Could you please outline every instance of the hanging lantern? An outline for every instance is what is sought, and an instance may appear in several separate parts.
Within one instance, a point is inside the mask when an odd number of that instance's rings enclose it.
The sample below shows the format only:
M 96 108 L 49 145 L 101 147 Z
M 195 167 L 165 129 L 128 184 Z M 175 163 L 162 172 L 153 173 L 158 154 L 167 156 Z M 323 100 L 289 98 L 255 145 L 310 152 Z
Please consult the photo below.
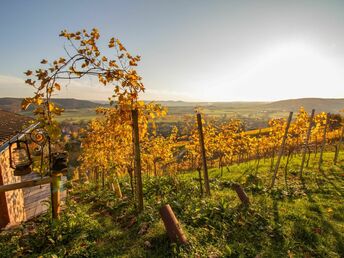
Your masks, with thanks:
M 18 140 L 15 142 L 10 143 L 9 149 L 10 153 L 10 167 L 14 169 L 14 175 L 17 176 L 23 176 L 28 174 L 32 172 L 31 167 L 32 162 L 27 142 L 22 140 Z M 12 147 L 15 143 L 16 147 Z

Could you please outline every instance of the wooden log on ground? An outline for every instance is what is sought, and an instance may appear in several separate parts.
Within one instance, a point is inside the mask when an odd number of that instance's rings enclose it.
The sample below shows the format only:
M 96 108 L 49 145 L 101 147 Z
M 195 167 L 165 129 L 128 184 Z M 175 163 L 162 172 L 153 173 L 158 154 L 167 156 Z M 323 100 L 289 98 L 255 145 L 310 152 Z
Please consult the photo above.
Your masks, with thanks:
M 237 183 L 233 183 L 232 187 L 236 192 L 239 198 L 244 205 L 249 205 L 250 203 L 249 197 L 247 195 L 241 185 Z
M 181 228 L 179 223 L 172 209 L 169 204 L 167 204 L 160 208 L 160 211 L 159 211 L 169 238 L 173 243 L 177 242 L 181 244 L 185 244 L 187 243 L 187 239 Z

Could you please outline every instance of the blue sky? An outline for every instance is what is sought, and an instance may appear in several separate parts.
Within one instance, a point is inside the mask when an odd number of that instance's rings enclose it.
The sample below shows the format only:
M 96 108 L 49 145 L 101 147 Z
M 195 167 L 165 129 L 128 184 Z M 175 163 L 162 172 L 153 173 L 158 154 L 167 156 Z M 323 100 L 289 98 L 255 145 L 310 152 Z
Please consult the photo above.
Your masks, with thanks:
M 64 41 L 57 36 L 62 29 L 74 30 L 98 28 L 105 42 L 113 35 L 120 38 L 130 52 L 143 56 L 139 69 L 147 89 L 144 99 L 210 101 L 253 100 L 272 100 L 303 97 L 323 97 L 344 98 L 344 1 L 216 1 L 191 0 L 187 1 L 86 1 L 1 1 L 0 31 L 1 35 L 0 46 L 0 96 L 21 97 L 33 94 L 31 89 L 23 83 L 23 71 L 36 68 L 42 58 L 53 59 L 64 54 Z M 85 99 L 106 99 L 111 93 L 111 88 L 100 87 L 92 78 L 68 84 L 57 97 L 71 97 Z

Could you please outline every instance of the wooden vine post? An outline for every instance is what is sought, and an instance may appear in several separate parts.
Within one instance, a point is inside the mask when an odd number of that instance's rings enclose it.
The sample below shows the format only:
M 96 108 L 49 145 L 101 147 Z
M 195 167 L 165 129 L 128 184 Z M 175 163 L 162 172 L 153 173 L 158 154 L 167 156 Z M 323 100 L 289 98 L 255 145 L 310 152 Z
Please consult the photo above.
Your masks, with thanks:
M 336 148 L 334 159 L 334 165 L 338 164 L 337 163 L 339 153 L 343 139 L 344 133 L 344 125 L 342 128 L 340 137 L 337 145 Z
M 315 113 L 315 109 L 312 109 L 309 125 L 306 136 L 304 143 L 304 144 L 302 152 L 302 158 L 300 170 L 300 178 L 301 180 L 303 176 L 304 162 L 305 164 L 306 154 L 307 150 L 310 136 L 311 135 L 311 131 L 313 126 L 313 121 Z
M 203 185 L 202 181 L 201 168 L 199 167 L 197 167 L 197 169 L 199 177 L 200 191 L 200 196 L 202 199 L 203 195 Z
M 199 113 L 197 113 L 197 117 L 198 129 L 200 146 L 201 150 L 202 162 L 203 167 L 204 175 L 205 191 L 207 196 L 210 196 L 210 189 L 208 173 L 206 157 L 206 154 L 204 142 L 204 138 L 203 131 L 201 114 Z
M 68 165 L 67 166 L 68 159 L 68 155 L 65 151 L 61 153 L 55 153 L 51 154 L 52 158 L 51 177 L 51 196 L 52 212 L 52 216 L 53 220 L 58 220 L 61 208 L 61 198 L 60 194 L 61 184 L 61 180 L 63 173 L 67 171 Z
M 99 168 L 100 167 L 96 166 L 94 172 L 95 181 L 96 187 L 97 192 L 99 189 Z
M 132 119 L 133 133 L 134 153 L 134 172 L 136 184 L 136 195 L 138 207 L 138 212 L 142 212 L 143 210 L 143 188 L 141 170 L 140 146 L 139 137 L 138 116 L 138 111 L 135 109 L 136 110 L 132 110 Z
M 276 163 L 274 171 L 274 174 L 272 180 L 271 188 L 274 187 L 275 182 L 276 178 L 280 163 L 282 155 L 283 155 L 284 150 L 286 141 L 288 134 L 289 129 L 293 114 L 293 112 L 290 112 L 289 115 L 287 122 L 287 123 L 284 134 L 282 141 L 282 143 L 280 147 L 279 152 Z
M 61 208 L 61 198 L 60 194 L 61 182 L 61 173 L 53 173 L 51 177 L 52 177 L 51 182 L 51 194 L 52 212 L 52 218 L 55 220 L 59 219 L 59 216 Z
M 111 183 L 112 191 L 114 191 L 116 195 L 116 198 L 117 196 L 120 200 L 123 197 L 121 189 L 117 178 L 115 178 L 114 182 Z
M 159 211 L 164 224 L 166 230 L 170 240 L 175 243 L 175 242 L 179 242 L 181 244 L 185 244 L 187 243 L 187 239 L 182 229 L 181 228 L 179 223 L 172 209 L 169 204 L 162 206 Z
M 323 161 L 323 152 L 326 144 L 326 140 L 327 126 L 328 126 L 330 113 L 327 113 L 326 117 L 326 121 L 324 126 L 323 133 L 322 142 L 320 150 L 320 154 L 318 168 L 320 172 L 321 168 Z

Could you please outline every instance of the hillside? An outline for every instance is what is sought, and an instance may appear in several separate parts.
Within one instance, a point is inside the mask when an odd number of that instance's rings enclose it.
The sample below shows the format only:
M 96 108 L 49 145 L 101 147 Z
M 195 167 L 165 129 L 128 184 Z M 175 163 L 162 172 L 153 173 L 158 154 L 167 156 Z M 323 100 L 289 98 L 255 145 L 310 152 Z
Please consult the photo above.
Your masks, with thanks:
M 284 111 L 297 111 L 302 105 L 306 110 L 310 111 L 313 107 L 316 111 L 323 111 L 328 112 L 337 113 L 341 110 L 344 109 L 344 99 L 336 99 L 314 98 L 301 98 L 299 99 L 291 99 L 278 101 L 267 104 L 262 106 L 262 108 L 266 109 L 270 109 Z
M 155 101 L 155 102 L 164 106 L 169 107 L 170 112 L 177 114 L 186 114 L 193 113 L 195 107 L 202 107 L 213 111 L 217 111 L 221 110 L 224 111 L 228 110 L 235 111 L 241 110 L 242 112 L 262 111 L 281 111 L 285 112 L 292 111 L 297 111 L 302 106 L 308 111 L 314 108 L 318 111 L 337 113 L 344 108 L 344 99 L 309 98 L 301 98 L 299 99 L 290 99 L 271 102 L 241 102 L 237 101 L 229 102 L 197 102 L 175 101 Z M 107 102 L 103 101 L 98 101 L 82 100 L 70 98 L 58 98 L 53 101 L 67 110 L 86 109 L 92 109 L 101 106 L 108 106 Z M 20 112 L 20 106 L 22 99 L 20 98 L 0 98 L 0 109 L 15 112 Z
M 318 111 L 337 113 L 344 108 L 344 98 L 340 99 L 314 98 L 300 98 L 298 99 L 289 99 L 272 102 L 255 102 L 249 101 L 217 102 L 195 102 L 173 101 L 157 101 L 155 102 L 168 107 L 178 108 L 183 107 L 193 108 L 194 107 L 205 107 L 212 110 L 217 109 L 244 110 L 246 109 L 251 110 L 253 109 L 263 111 L 261 110 L 276 111 L 297 111 L 301 106 L 309 111 L 314 108 Z
M 81 100 L 70 98 L 59 98 L 53 100 L 57 105 L 66 109 L 74 109 L 91 108 L 95 108 L 103 105 L 86 100 Z M 21 107 L 20 109 L 22 99 L 20 98 L 0 98 L 0 109 L 17 113 L 21 111 Z
M 300 159 L 297 155 L 291 162 L 291 173 L 288 173 L 288 189 L 281 172 L 276 189 L 268 189 L 271 181 L 270 160 L 261 159 L 258 172 L 255 161 L 230 166 L 222 173 L 220 168 L 209 169 L 209 176 L 211 180 L 211 196 L 200 198 L 201 188 L 199 186 L 197 170 L 161 176 L 143 176 L 145 210 L 140 214 L 136 213 L 128 177 L 123 176 L 118 180 L 123 195 L 120 199 L 110 187 L 102 187 L 101 183 L 90 177 L 86 184 L 82 179 L 73 181 L 73 187 L 68 194 L 68 201 L 61 213 L 59 223 L 51 223 L 49 213 L 11 230 L 0 232 L 0 241 L 1 257 L 215 257 L 343 257 L 344 251 L 344 208 L 342 200 L 344 185 L 343 174 L 343 151 L 338 166 L 332 166 L 333 153 L 324 153 L 325 163 L 323 175 L 311 167 L 317 166 L 317 158 L 312 154 L 309 168 L 305 174 L 305 184 L 301 184 L 297 175 L 293 173 L 300 163 Z M 188 245 L 183 245 L 170 242 L 158 211 L 165 203 L 169 204 L 188 240 Z M 234 181 L 241 184 L 250 200 L 249 206 L 243 205 L 232 187 Z M 111 182 L 109 177 L 105 177 L 106 186 Z M 285 166 L 285 160 L 282 160 L 281 168 Z

